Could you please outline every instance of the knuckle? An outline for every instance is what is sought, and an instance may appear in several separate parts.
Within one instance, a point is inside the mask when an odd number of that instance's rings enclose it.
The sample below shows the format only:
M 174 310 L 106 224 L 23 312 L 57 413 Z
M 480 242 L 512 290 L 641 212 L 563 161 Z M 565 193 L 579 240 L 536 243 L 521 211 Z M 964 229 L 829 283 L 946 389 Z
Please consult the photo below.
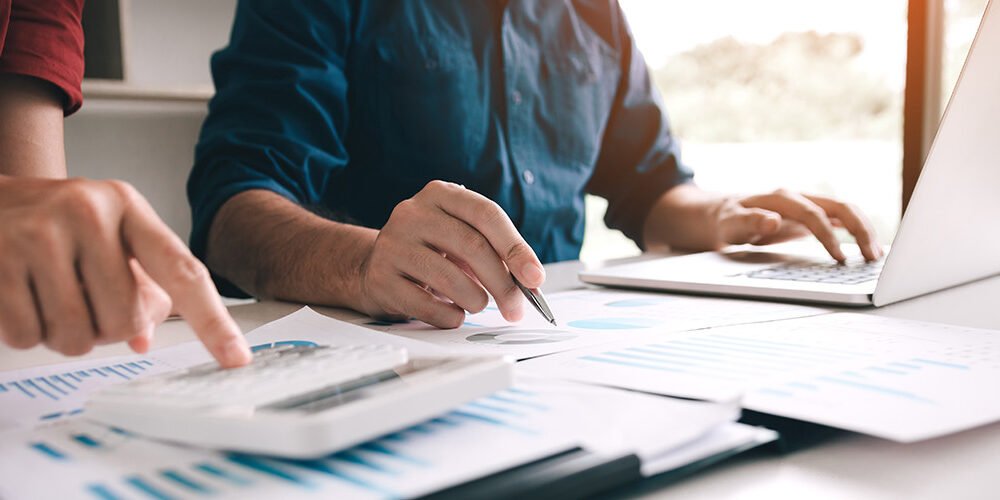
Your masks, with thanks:
M 67 180 L 57 195 L 57 200 L 73 210 L 84 210 L 94 206 L 98 206 L 105 202 L 103 192 L 96 188 L 98 182 L 80 179 Z
M 823 210 L 818 207 L 814 206 L 809 206 L 804 209 L 804 216 L 808 219 L 815 222 L 820 223 L 824 223 L 826 220 L 826 214 Z
M 502 222 L 506 215 L 500 206 L 491 200 L 485 198 L 480 200 L 474 210 L 474 215 L 476 222 L 485 226 L 490 226 Z
M 204 345 L 210 349 L 220 348 L 226 345 L 232 338 L 231 336 L 223 333 L 228 331 L 228 321 L 222 317 L 217 315 L 211 315 L 199 321 L 198 330 L 205 333 L 201 338 Z
M 496 299 L 508 303 L 513 303 L 522 299 L 522 294 L 519 288 L 511 281 L 509 281 L 500 292 L 500 296 Z
M 856 205 L 852 203 L 841 203 L 842 210 L 855 217 L 860 219 L 863 213 L 861 209 Z
M 400 219 L 406 220 L 414 215 L 417 210 L 417 202 L 412 198 L 401 201 L 397 204 L 392 211 L 391 218 L 399 220 Z
M 480 233 L 473 231 L 469 231 L 463 236 L 462 248 L 471 255 L 495 254 L 495 251 L 486 239 Z
M 190 286 L 207 280 L 209 276 L 207 268 L 199 261 L 192 256 L 188 254 L 178 252 L 170 259 L 172 263 L 169 271 L 168 280 L 175 285 L 182 286 Z
M 504 254 L 508 262 L 523 259 L 530 259 L 533 254 L 533 252 L 527 244 L 522 242 L 515 242 L 509 246 Z
M 436 179 L 430 181 L 425 185 L 425 189 L 432 191 L 436 191 L 443 190 L 449 188 L 451 183 L 441 180 Z
M 132 201 L 135 197 L 139 195 L 138 190 L 131 184 L 125 181 L 117 180 L 106 180 L 108 181 L 103 181 L 105 185 L 109 187 L 119 198 L 127 202 Z

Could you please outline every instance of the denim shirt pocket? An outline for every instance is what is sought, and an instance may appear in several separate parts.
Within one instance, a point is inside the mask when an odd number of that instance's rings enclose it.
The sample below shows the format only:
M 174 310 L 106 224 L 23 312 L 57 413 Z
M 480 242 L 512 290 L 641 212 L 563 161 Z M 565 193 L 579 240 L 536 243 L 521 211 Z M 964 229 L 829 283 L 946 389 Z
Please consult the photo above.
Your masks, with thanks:
M 446 36 L 432 35 L 420 37 L 386 37 L 374 39 L 369 51 L 367 77 L 359 80 L 373 86 L 361 91 L 370 95 L 373 109 L 365 111 L 375 113 L 375 122 L 384 160 L 382 166 L 393 171 L 384 173 L 414 181 L 426 181 L 436 178 L 460 177 L 463 171 L 473 168 L 483 148 L 486 135 L 486 86 L 482 81 L 481 72 L 469 41 L 457 40 Z
M 560 164 L 577 169 L 589 169 L 593 167 L 599 154 L 604 131 L 613 106 L 621 74 L 619 63 L 620 56 L 603 42 L 596 39 L 590 39 L 583 42 L 576 42 L 567 47 L 547 51 L 542 63 L 541 84 L 548 104 L 545 118 L 550 121 L 549 128 L 556 132 L 554 153 Z

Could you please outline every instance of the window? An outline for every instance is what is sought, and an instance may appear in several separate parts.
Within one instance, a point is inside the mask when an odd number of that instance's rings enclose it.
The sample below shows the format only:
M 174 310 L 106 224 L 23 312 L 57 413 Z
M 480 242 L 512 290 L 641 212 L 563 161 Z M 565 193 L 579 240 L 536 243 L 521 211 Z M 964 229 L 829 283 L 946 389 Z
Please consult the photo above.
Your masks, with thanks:
M 945 24 L 942 77 L 941 110 L 943 112 L 962 68 L 974 37 L 979 26 L 986 4 L 988 0 L 945 0 L 944 5 L 944 16 Z
M 820 2 L 795 0 L 705 0 L 694 2 L 675 0 L 620 0 L 662 95 L 676 135 L 681 139 L 683 161 L 694 169 L 696 183 L 707 189 L 728 192 L 765 192 L 780 187 L 842 198 L 858 204 L 870 215 L 884 243 L 892 240 L 900 216 L 903 97 L 906 58 L 907 2 L 902 0 Z M 602 226 L 603 200 L 588 198 L 587 232 L 581 259 L 590 260 L 633 254 L 638 250 L 621 235 Z M 954 0 L 962 5 L 983 0 Z

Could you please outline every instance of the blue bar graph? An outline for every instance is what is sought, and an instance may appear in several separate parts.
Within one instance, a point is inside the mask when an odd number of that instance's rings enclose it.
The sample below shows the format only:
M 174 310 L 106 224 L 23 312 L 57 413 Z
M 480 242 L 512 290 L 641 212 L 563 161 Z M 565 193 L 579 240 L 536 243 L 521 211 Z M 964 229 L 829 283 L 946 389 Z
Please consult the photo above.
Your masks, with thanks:
M 956 369 L 961 370 L 968 370 L 971 368 L 968 366 L 938 361 L 919 358 L 915 358 L 910 361 L 927 365 L 940 367 L 944 367 Z
M 89 448 L 99 448 L 103 445 L 101 443 L 89 436 L 85 434 L 77 434 L 72 436 L 72 439 L 81 444 Z
M 69 390 L 76 390 L 76 386 L 75 386 L 67 381 L 61 377 L 57 375 L 55 375 L 50 378 L 53 380 L 60 383 L 65 386 L 69 388 Z
M 118 495 L 111 491 L 107 486 L 100 484 L 91 484 L 87 486 L 87 490 L 95 497 L 101 500 L 124 500 L 124 497 Z
M 270 464 L 266 458 L 243 454 L 229 454 L 226 458 L 231 462 L 244 468 L 302 487 L 311 488 L 315 486 L 305 478 L 300 475 Z
M 194 466 L 195 470 L 196 470 L 214 478 L 220 479 L 237 486 L 247 486 L 253 483 L 250 479 L 210 463 L 199 463 Z
M 65 454 L 46 443 L 38 442 L 32 442 L 29 446 L 49 458 L 57 460 L 69 460 L 69 457 Z
M 217 460 L 193 459 L 189 462 L 145 470 L 131 470 L 118 480 L 110 482 L 102 479 L 83 485 L 82 495 L 98 500 L 140 499 L 153 500 L 167 500 L 225 495 L 263 483 L 317 491 L 328 485 L 339 483 L 341 487 L 357 488 L 384 497 L 400 497 L 404 495 L 387 486 L 414 475 L 424 474 L 441 466 L 433 460 L 406 450 L 422 450 L 441 434 L 455 431 L 472 432 L 485 426 L 497 426 L 515 433 L 538 434 L 531 426 L 530 417 L 551 410 L 534 392 L 512 389 L 479 399 L 456 410 L 387 436 L 315 460 L 299 460 L 240 453 L 220 453 Z M 34 450 L 51 460 L 71 460 L 72 445 L 81 453 L 85 450 L 98 450 L 102 453 L 111 453 L 114 447 L 104 443 L 103 434 L 90 427 L 63 433 L 63 440 L 39 441 L 30 444 Z M 107 427 L 107 431 L 119 434 L 115 439 L 142 439 L 118 428 Z M 54 419 L 69 413 L 63 411 L 46 416 Z
M 376 492 L 389 498 L 399 498 L 399 494 L 386 490 L 368 481 L 366 481 L 345 472 L 328 461 L 324 460 L 282 460 L 287 464 L 326 474 L 333 477 L 359 487 Z
M 409 464 L 420 466 L 428 466 L 429 462 L 400 453 L 392 448 L 383 444 L 378 441 L 374 441 L 360 445 L 356 449 L 384 455 Z
M 157 500 L 174 500 L 176 497 L 164 491 L 160 488 L 155 486 L 147 480 L 137 475 L 135 476 L 131 476 L 125 479 L 125 482 L 146 495 L 150 498 Z
M 213 489 L 193 479 L 187 475 L 176 470 L 169 469 L 160 471 L 160 475 L 167 481 L 177 485 L 183 488 L 199 494 L 210 494 L 215 493 Z
M 40 398 L 44 400 L 60 401 L 78 391 L 89 383 L 100 380 L 106 382 L 104 379 L 130 380 L 142 374 L 151 367 L 155 366 L 154 362 L 147 360 L 138 361 L 102 366 L 58 374 L 28 378 L 19 380 L 0 381 L 0 402 L 9 397 L 26 397 L 30 399 Z

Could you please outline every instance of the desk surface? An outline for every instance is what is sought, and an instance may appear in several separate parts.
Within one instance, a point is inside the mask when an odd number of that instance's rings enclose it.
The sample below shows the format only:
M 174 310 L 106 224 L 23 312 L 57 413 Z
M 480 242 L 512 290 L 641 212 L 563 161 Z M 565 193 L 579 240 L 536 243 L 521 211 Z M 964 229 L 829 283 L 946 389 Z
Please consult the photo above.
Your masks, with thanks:
M 1000 480 L 1000 427 L 1000 423 L 970 431 L 920 443 L 905 445 L 854 434 L 845 434 L 817 446 L 782 457 L 756 456 L 734 459 L 651 494 L 651 498 L 662 496 L 715 499 L 732 498 L 770 499 L 791 497 L 872 499 L 897 498 L 984 498 L 996 495 Z M 1000 329 L 1000 276 L 878 309 L 862 310 L 871 314 L 976 327 Z M 276 302 L 263 302 L 229 307 L 241 328 L 247 331 L 294 311 L 299 305 Z M 18 352 L 0 345 L 0 369 L 6 370 L 59 362 L 65 358 L 41 348 Z M 544 289 L 548 293 L 580 287 L 575 274 L 586 265 L 577 261 L 548 265 L 548 281 Z M 158 348 L 196 339 L 183 321 L 168 321 L 157 329 L 153 347 Z M 84 357 L 91 358 L 124 354 L 130 352 L 122 345 L 100 347 Z M 340 318 L 356 313 L 332 309 L 317 309 L 325 314 Z

